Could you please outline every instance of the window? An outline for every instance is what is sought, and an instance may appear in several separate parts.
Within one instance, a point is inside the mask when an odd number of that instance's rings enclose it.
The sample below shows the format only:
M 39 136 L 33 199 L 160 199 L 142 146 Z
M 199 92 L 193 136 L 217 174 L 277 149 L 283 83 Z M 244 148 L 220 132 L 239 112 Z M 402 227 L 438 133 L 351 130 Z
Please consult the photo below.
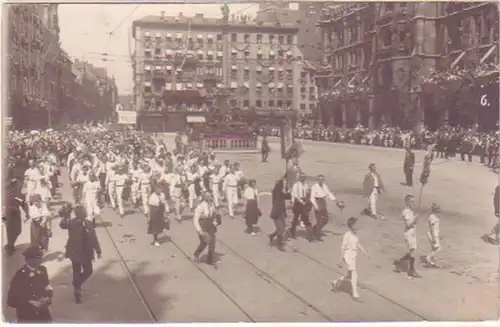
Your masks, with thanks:
M 238 102 L 234 99 L 233 98 L 230 102 L 231 106 L 235 107 L 237 103 Z
M 288 35 L 287 38 L 287 44 L 291 45 L 293 42 L 293 37 L 292 35 Z
M 199 60 L 203 60 L 203 54 L 201 53 L 197 55 L 198 59 Z
M 244 79 L 247 80 L 250 78 L 250 72 L 247 70 L 245 70 L 244 73 Z
M 218 42 L 221 42 L 222 40 L 222 34 L 217 34 L 217 36 L 216 37 Z
M 305 72 L 301 72 L 301 78 L 304 79 L 307 77 L 307 73 Z
M 237 34 L 235 33 L 231 33 L 231 42 L 237 42 Z
M 269 36 L 269 42 L 270 44 L 274 42 L 275 36 L 271 34 Z
M 274 107 L 274 100 L 269 100 L 268 105 L 269 103 L 269 107 Z
M 213 54 L 208 54 L 207 57 L 208 60 L 213 60 L 214 59 Z
M 155 57 L 160 57 L 161 55 L 161 49 L 160 48 L 156 48 L 155 51 Z
M 249 34 L 245 34 L 244 37 L 244 42 L 247 43 L 250 41 L 250 35 Z
M 244 100 L 243 103 L 244 108 L 245 107 L 249 107 L 249 100 Z
M 283 107 L 283 101 L 281 100 L 277 100 L 277 107 L 281 107 L 279 108 Z
M 262 106 L 262 101 L 260 100 L 256 100 L 256 106 L 259 108 L 263 107 Z
M 257 44 L 261 44 L 262 42 L 262 35 L 261 34 L 257 34 Z
M 236 79 L 237 77 L 237 70 L 231 70 L 231 77 L 232 79 Z
M 306 88 L 305 87 L 301 87 L 300 90 L 301 93 L 305 93 L 306 92 Z
M 263 59 L 263 55 L 261 54 L 257 54 L 257 58 L 258 60 L 262 60 Z
M 300 110 L 305 110 L 306 108 L 306 104 L 305 103 L 301 103 L 300 106 Z
M 280 57 L 284 57 L 284 51 L 283 50 L 279 50 L 278 52 L 278 56 Z
M 284 44 L 284 36 L 283 35 L 279 35 L 278 40 L 279 40 L 279 44 Z
M 262 71 L 259 70 L 257 71 L 256 72 L 257 77 L 261 77 L 262 75 Z
M 291 107 L 292 105 L 292 101 L 290 100 L 288 100 L 286 101 L 287 107 Z
M 245 58 L 249 58 L 250 54 L 250 52 L 249 51 L 245 51 L 244 54 Z
M 151 50 L 148 49 L 144 51 L 145 58 L 147 59 L 151 59 L 152 57 L 152 55 Z

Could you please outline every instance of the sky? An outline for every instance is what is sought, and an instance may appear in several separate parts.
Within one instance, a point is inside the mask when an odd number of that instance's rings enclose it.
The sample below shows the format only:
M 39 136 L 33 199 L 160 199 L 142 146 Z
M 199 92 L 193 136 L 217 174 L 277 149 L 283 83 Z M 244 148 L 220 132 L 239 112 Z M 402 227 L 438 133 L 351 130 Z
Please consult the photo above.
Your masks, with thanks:
M 148 15 L 160 15 L 161 11 L 165 11 L 165 15 L 172 16 L 182 12 L 184 16 L 193 16 L 197 13 L 203 13 L 206 17 L 221 18 L 220 5 L 204 5 L 154 4 L 122 4 L 118 5 L 112 4 L 60 4 L 59 9 L 59 17 L 61 45 L 71 58 L 76 58 L 85 60 L 96 66 L 107 68 L 109 74 L 115 77 L 119 94 L 124 95 L 132 93 L 132 70 L 129 55 L 129 36 L 130 44 L 133 50 L 133 41 L 131 37 L 131 31 L 132 21 Z M 230 4 L 230 14 L 238 12 L 255 17 L 258 8 L 257 4 L 246 3 L 248 4 Z M 108 53 L 108 63 L 101 60 L 105 58 L 101 53 Z M 114 31 L 110 37 L 110 31 Z

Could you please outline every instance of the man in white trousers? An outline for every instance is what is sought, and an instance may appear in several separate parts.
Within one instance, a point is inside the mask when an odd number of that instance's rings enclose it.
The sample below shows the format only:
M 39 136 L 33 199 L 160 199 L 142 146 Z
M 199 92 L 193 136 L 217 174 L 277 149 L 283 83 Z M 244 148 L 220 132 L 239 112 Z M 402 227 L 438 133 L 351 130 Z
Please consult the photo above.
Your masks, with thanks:
M 234 218 L 234 208 L 238 201 L 238 194 L 237 192 L 238 188 L 239 176 L 236 175 L 236 171 L 233 165 L 228 174 L 225 176 L 223 184 L 223 189 L 226 196 L 229 214 L 230 218 Z
M 363 184 L 363 188 L 365 195 L 369 200 L 368 207 L 365 211 L 366 213 L 375 219 L 379 218 L 384 219 L 384 217 L 377 212 L 377 202 L 379 196 L 385 189 L 382 179 L 380 175 L 376 170 L 376 166 L 373 163 L 369 165 L 369 172 L 365 176 Z

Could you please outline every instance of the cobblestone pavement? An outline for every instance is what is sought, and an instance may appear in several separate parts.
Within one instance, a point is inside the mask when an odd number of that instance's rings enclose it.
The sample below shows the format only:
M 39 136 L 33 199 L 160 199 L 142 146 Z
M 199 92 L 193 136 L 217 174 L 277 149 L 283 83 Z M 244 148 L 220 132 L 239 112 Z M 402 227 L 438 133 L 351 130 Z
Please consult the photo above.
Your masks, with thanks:
M 438 202 L 443 210 L 441 216 L 442 249 L 437 258 L 441 268 L 432 269 L 416 266 L 423 278 L 413 279 L 393 272 L 392 261 L 404 254 L 403 224 L 400 217 L 404 195 L 409 192 L 418 197 L 420 187 L 409 188 L 400 184 L 404 178 L 402 170 L 403 151 L 323 143 L 304 142 L 305 155 L 300 159 L 303 170 L 309 175 L 324 174 L 331 189 L 348 207 L 342 212 L 329 204 L 332 221 L 326 226 L 324 241 L 309 243 L 298 232 L 298 238 L 290 242 L 285 253 L 268 246 L 267 235 L 274 228 L 268 216 L 271 198 L 268 194 L 275 180 L 284 170 L 284 162 L 279 157 L 279 143 L 271 141 L 272 152 L 268 163 L 261 163 L 258 154 L 220 154 L 221 159 L 239 160 L 247 177 L 255 178 L 262 193 L 260 201 L 263 216 L 259 222 L 262 232 L 255 236 L 245 235 L 243 219 L 224 219 L 218 234 L 217 252 L 221 261 L 217 269 L 202 264 L 196 265 L 188 259 L 198 243 L 188 210 L 182 223 L 173 222 L 171 230 L 164 236 L 160 247 L 152 247 L 145 216 L 137 209 L 128 206 L 126 215 L 122 220 L 110 209 L 104 209 L 103 222 L 98 230 L 104 257 L 96 263 L 95 273 L 85 286 L 84 303 L 80 305 L 73 304 L 69 260 L 59 261 L 59 251 L 63 251 L 66 234 L 54 222 L 55 232 L 47 264 L 55 290 L 53 313 L 56 322 L 159 322 L 311 321 L 479 320 L 496 319 L 498 303 L 498 248 L 482 241 L 481 236 L 489 231 L 495 222 L 492 199 L 497 180 L 496 175 L 477 164 L 438 160 L 433 164 L 429 185 L 424 188 L 420 213 L 426 217 L 431 202 Z M 359 236 L 372 258 L 358 256 L 361 303 L 351 300 L 347 292 L 331 293 L 329 282 L 344 272 L 337 267 L 341 238 L 347 218 L 352 215 L 360 216 Z M 369 163 L 375 163 L 389 191 L 380 197 L 379 206 L 387 220 L 374 220 L 359 214 L 368 201 L 362 196 L 361 184 Z M 22 262 L 18 252 L 13 258 L 4 258 L 4 275 L 9 278 Z M 418 226 L 419 256 L 428 252 L 425 220 Z M 416 153 L 416 179 L 420 173 L 423 153 Z M 25 227 L 20 243 L 28 242 L 29 230 Z M 69 190 L 67 186 L 62 189 L 65 200 L 69 198 Z M 5 310 L 7 318 L 12 317 L 12 311 Z

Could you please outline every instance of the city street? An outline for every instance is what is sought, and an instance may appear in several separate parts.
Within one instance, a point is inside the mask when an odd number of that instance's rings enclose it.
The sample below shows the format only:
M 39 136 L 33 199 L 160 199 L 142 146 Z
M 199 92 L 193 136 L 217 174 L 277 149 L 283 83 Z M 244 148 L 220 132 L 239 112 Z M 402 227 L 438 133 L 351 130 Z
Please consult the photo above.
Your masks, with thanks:
M 342 213 L 330 202 L 329 209 L 332 220 L 326 227 L 323 242 L 308 243 L 299 231 L 296 240 L 290 241 L 285 253 L 269 246 L 267 234 L 273 231 L 273 224 L 269 216 L 271 198 L 269 194 L 274 182 L 284 172 L 285 162 L 280 158 L 278 140 L 269 140 L 272 150 L 268 163 L 260 163 L 260 154 L 219 154 L 219 161 L 226 159 L 240 162 L 246 177 L 256 179 L 261 194 L 260 205 L 263 216 L 258 223 L 263 232 L 253 236 L 244 234 L 245 223 L 242 218 L 230 219 L 223 208 L 223 222 L 219 229 L 216 251 L 221 261 L 216 269 L 203 263 L 197 265 L 189 259 L 199 242 L 188 211 L 181 223 L 173 222 L 160 247 L 152 247 L 144 214 L 129 206 L 123 220 L 109 208 L 104 210 L 98 233 L 103 253 L 102 259 L 96 261 L 94 274 L 84 286 L 84 304 L 73 304 L 70 261 L 62 258 L 67 234 L 58 227 L 59 219 L 54 220 L 54 232 L 46 262 L 54 289 L 52 311 L 55 322 L 105 323 L 146 322 L 282 322 L 462 320 L 489 320 L 498 318 L 498 247 L 484 242 L 480 236 L 489 232 L 496 221 L 493 211 L 493 191 L 498 182 L 495 174 L 479 164 L 440 159 L 433 161 L 429 183 L 424 189 L 419 213 L 421 217 L 418 227 L 418 257 L 430 251 L 427 235 L 427 218 L 432 201 L 439 203 L 442 209 L 441 222 L 442 249 L 437 256 L 439 268 L 425 268 L 419 263 L 416 268 L 423 278 L 409 280 L 406 275 L 393 272 L 392 262 L 406 252 L 401 214 L 405 194 L 412 193 L 418 198 L 420 189 L 418 182 L 424 152 L 416 152 L 415 185 L 412 189 L 401 184 L 405 178 L 402 170 L 403 150 L 303 141 L 305 153 L 299 161 L 303 171 L 310 176 L 324 174 L 331 191 L 347 205 Z M 358 224 L 360 241 L 370 254 L 370 259 L 359 252 L 358 264 L 361 302 L 353 301 L 347 292 L 331 293 L 330 282 L 345 272 L 338 266 L 342 233 L 346 231 L 345 222 L 352 215 L 360 218 Z M 359 214 L 368 202 L 362 195 L 362 182 L 370 163 L 375 163 L 387 189 L 379 200 L 379 209 L 387 220 L 376 220 Z M 13 274 L 23 263 L 19 250 L 12 258 L 4 257 L 4 293 Z M 65 170 L 61 194 L 64 200 L 70 200 L 71 195 Z M 23 249 L 29 241 L 29 225 L 25 224 L 19 243 Z M 14 318 L 10 308 L 3 313 L 9 321 Z M 171 148 L 173 137 L 165 137 Z

